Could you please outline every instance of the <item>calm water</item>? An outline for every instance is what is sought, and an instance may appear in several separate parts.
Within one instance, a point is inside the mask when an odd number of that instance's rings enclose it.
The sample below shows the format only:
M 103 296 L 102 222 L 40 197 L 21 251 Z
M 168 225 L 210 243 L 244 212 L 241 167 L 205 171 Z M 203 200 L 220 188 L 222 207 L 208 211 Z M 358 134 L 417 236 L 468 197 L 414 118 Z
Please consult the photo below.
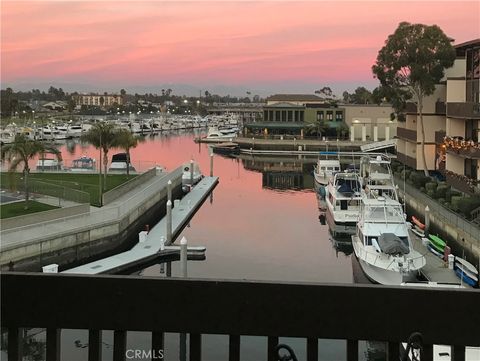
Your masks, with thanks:
M 337 250 L 333 245 L 328 228 L 319 221 L 319 211 L 312 172 L 315 159 L 309 160 L 294 158 L 270 158 L 250 157 L 233 159 L 214 155 L 214 174 L 221 178 L 211 200 L 207 200 L 181 235 L 186 237 L 190 245 L 202 245 L 207 247 L 206 260 L 188 262 L 188 272 L 191 277 L 306 282 L 321 282 L 352 283 L 354 278 L 352 270 L 351 249 Z M 159 164 L 171 170 L 192 158 L 197 161 L 205 174 L 209 173 L 210 155 L 208 145 L 194 143 L 194 132 L 148 137 L 131 152 L 133 162 L 138 170 L 143 170 L 154 164 Z M 87 356 L 88 332 L 81 330 L 65 330 L 62 334 L 62 357 L 67 360 L 84 360 Z M 203 360 L 217 361 L 228 359 L 228 336 L 203 335 Z M 266 337 L 241 337 L 241 360 L 259 361 L 266 360 Z M 319 340 L 320 360 L 337 360 L 345 358 L 345 341 Z M 69 143 L 61 148 L 65 159 L 73 159 L 86 154 L 98 159 L 97 150 Z M 148 333 L 128 332 L 128 348 L 150 350 L 150 337 Z M 179 334 L 166 334 L 166 360 L 179 360 Z M 362 343 L 360 353 L 362 357 L 369 360 L 382 359 L 381 346 Z M 300 360 L 306 359 L 304 340 L 292 339 L 280 339 L 293 346 Z M 113 332 L 104 331 L 104 359 L 112 359 Z M 147 277 L 164 277 L 160 265 L 154 265 L 137 273 Z M 172 276 L 179 275 L 179 262 L 173 262 Z M 38 341 L 44 337 L 42 333 L 37 336 Z

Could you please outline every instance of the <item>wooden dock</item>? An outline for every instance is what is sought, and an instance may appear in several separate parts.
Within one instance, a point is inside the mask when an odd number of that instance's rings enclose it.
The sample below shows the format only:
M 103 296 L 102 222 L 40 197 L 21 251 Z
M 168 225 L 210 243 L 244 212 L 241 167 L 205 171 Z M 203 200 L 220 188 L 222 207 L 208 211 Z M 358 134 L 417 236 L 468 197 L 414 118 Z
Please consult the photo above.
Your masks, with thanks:
M 410 233 L 414 249 L 425 256 L 426 260 L 426 264 L 420 271 L 425 278 L 430 282 L 435 282 L 441 284 L 461 285 L 461 281 L 455 274 L 454 270 L 448 268 L 448 264 L 438 257 L 432 253 L 423 245 L 420 237 L 416 235 L 410 230 Z M 462 284 L 466 287 L 471 287 L 464 283 Z
M 143 242 L 140 242 L 128 251 L 121 253 L 77 267 L 61 272 L 64 273 L 88 274 L 117 273 L 134 266 L 140 263 L 147 262 L 159 257 L 170 258 L 175 258 L 180 252 L 179 247 L 175 246 L 165 246 L 162 251 L 162 238 L 166 241 L 166 225 L 167 221 L 165 216 L 151 229 Z M 179 204 L 172 209 L 172 239 L 174 240 L 180 233 L 216 186 L 218 183 L 218 177 L 204 177 L 193 189 L 180 200 Z M 189 247 L 189 254 L 193 256 L 198 253 L 205 252 L 205 247 Z

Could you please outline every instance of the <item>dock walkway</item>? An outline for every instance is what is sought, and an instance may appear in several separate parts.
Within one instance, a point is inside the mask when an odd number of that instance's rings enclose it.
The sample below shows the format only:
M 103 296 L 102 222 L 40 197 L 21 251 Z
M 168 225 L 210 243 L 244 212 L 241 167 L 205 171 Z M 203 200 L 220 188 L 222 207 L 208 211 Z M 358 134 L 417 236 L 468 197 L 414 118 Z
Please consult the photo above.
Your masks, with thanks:
M 446 266 L 445 262 L 430 252 L 422 243 L 421 239 L 416 235 L 410 231 L 410 233 L 414 249 L 418 252 L 424 255 L 426 259 L 426 264 L 421 270 L 421 272 L 428 281 L 433 282 L 445 284 L 460 285 L 461 283 L 460 279 L 456 275 L 454 271 L 450 269 Z M 462 284 L 468 287 L 468 285 Z
M 106 258 L 64 271 L 61 273 L 91 274 L 110 273 L 115 273 L 139 263 L 148 261 L 161 255 L 164 256 L 176 255 L 180 251 L 174 246 L 168 246 L 161 250 L 161 241 L 162 237 L 166 240 L 166 217 L 164 217 L 150 230 L 144 242 L 140 242 L 134 246 L 131 250 Z M 218 177 L 204 177 L 189 193 L 182 198 L 177 206 L 172 209 L 172 239 L 175 239 L 180 233 L 218 183 Z M 202 252 L 201 248 L 192 248 L 191 251 L 197 251 Z

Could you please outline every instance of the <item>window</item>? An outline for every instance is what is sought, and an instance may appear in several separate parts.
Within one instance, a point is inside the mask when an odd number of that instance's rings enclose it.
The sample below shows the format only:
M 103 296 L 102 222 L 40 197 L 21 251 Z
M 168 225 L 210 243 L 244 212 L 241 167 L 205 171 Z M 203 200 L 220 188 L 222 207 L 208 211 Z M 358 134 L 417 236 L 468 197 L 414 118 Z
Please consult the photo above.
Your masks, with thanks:
M 329 121 L 333 121 L 333 111 L 327 111 L 326 114 L 326 119 Z
M 335 116 L 336 121 L 343 121 L 343 113 L 341 112 L 337 112 L 336 111 Z
M 317 121 L 321 121 L 324 120 L 324 112 L 322 111 L 317 111 Z

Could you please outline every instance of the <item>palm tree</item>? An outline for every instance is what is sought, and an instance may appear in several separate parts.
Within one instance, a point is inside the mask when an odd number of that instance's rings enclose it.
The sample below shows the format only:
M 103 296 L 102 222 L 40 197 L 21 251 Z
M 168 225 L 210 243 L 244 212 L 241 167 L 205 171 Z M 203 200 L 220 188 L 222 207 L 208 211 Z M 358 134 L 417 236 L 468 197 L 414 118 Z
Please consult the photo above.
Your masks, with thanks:
M 316 133 L 317 137 L 321 137 L 323 133 L 325 133 L 328 127 L 328 125 L 322 120 L 316 120 L 312 122 L 308 122 L 305 127 L 305 133 L 311 135 Z
M 108 152 L 111 148 L 115 146 L 116 132 L 114 124 L 100 122 L 93 125 L 91 129 L 81 137 L 81 141 L 87 142 L 93 145 L 96 149 L 100 149 L 101 153 L 103 152 L 104 179 L 103 190 L 106 190 L 106 180 L 108 161 Z M 102 154 L 100 154 L 100 162 L 99 171 L 101 176 L 102 169 L 101 171 Z
M 130 149 L 135 148 L 138 144 L 138 140 L 129 130 L 125 129 L 120 129 L 116 131 L 115 137 L 114 146 L 119 148 L 124 149 L 127 155 L 127 176 L 129 176 L 130 162 Z
M 61 160 L 61 153 L 55 148 L 50 146 L 46 146 L 42 143 L 35 140 L 30 140 L 25 134 L 17 134 L 13 143 L 3 146 L 1 152 L 1 160 L 7 160 L 9 164 L 9 172 L 15 172 L 18 166 L 23 163 L 23 170 L 25 194 L 25 209 L 28 209 L 29 195 L 29 188 L 28 177 L 30 170 L 28 162 L 37 156 L 46 152 L 52 153 L 56 155 L 57 159 Z

